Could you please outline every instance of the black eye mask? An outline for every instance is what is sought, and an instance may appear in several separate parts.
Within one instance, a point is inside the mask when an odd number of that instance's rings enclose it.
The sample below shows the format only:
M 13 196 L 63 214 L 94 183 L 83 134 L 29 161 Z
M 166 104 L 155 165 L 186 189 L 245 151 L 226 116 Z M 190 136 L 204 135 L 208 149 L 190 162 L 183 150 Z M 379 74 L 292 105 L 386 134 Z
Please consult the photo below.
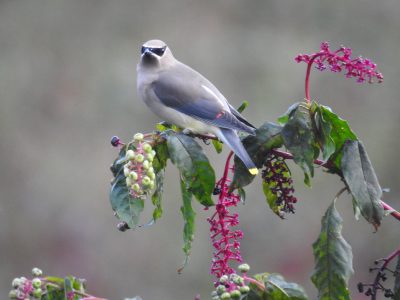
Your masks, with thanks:
M 147 47 L 143 46 L 141 50 L 141 54 L 142 54 L 147 50 L 155 54 L 160 57 L 163 55 L 166 49 L 166 46 L 165 46 L 161 48 L 155 48 Z

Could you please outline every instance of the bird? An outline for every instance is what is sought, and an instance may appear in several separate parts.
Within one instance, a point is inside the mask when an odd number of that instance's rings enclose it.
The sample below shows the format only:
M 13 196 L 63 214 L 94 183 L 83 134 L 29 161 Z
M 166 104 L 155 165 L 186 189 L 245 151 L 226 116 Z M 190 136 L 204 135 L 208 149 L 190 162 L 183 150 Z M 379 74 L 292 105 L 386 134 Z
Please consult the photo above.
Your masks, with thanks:
M 239 138 L 238 132 L 244 132 L 250 135 L 255 135 L 255 127 L 251 124 L 233 107 L 216 87 L 200 73 L 176 59 L 173 55 L 171 50 L 166 43 L 160 40 L 149 40 L 142 45 L 139 63 L 137 65 L 137 89 L 138 95 L 151 111 L 166 122 L 179 126 L 186 132 L 197 134 L 213 134 L 231 149 L 244 164 L 250 174 L 254 175 L 258 174 L 258 170 Z

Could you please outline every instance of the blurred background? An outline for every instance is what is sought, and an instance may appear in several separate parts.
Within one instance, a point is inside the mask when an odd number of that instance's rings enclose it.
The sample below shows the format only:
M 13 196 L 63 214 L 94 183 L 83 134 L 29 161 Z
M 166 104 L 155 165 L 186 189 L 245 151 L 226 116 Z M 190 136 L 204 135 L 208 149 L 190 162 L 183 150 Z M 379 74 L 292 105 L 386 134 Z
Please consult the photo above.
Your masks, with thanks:
M 292 103 L 303 99 L 305 65 L 293 62 L 296 54 L 314 52 L 324 40 L 330 41 L 333 48 L 345 45 L 376 62 L 385 79 L 382 85 L 358 84 L 340 74 L 313 72 L 311 76 L 311 97 L 327 105 L 348 121 L 366 146 L 382 186 L 392 188 L 385 201 L 400 210 L 400 187 L 398 183 L 400 114 L 399 87 L 400 1 L 350 0 L 325 1 L 257 0 L 170 1 L 96 0 L 73 1 L 49 0 L 0 0 L 0 298 L 6 299 L 13 277 L 28 276 L 33 265 L 42 268 L 46 274 L 61 276 L 71 274 L 88 279 L 90 293 L 110 299 L 119 299 L 140 295 L 145 300 L 170 299 L 193 299 L 198 292 L 208 300 L 213 278 L 209 274 L 211 250 L 206 219 L 210 214 L 197 205 L 197 230 L 190 262 L 181 276 L 176 271 L 183 261 L 180 204 L 176 169 L 169 164 L 165 188 L 164 215 L 153 227 L 120 233 L 108 200 L 111 175 L 108 167 L 118 152 L 108 143 L 112 134 L 128 141 L 134 133 L 151 131 L 158 120 L 136 97 L 136 69 L 141 43 L 157 37 L 167 42 L 177 58 L 198 70 L 212 81 L 236 107 L 245 99 L 252 103 L 244 114 L 255 125 L 276 120 Z M 321 217 L 341 185 L 337 178 L 318 170 L 311 189 L 303 187 L 303 177 L 296 166 L 294 173 L 298 202 L 297 213 L 282 221 L 269 210 L 263 197 L 258 178 L 247 190 L 247 204 L 238 208 L 244 235 L 241 253 L 254 272 L 281 272 L 287 279 L 303 284 L 312 300 L 317 294 L 309 279 L 313 268 L 312 243 L 319 234 Z M 356 292 L 356 282 L 373 280 L 368 271 L 374 260 L 391 252 L 399 243 L 399 222 L 387 217 L 377 233 L 364 220 L 354 221 L 350 197 L 340 198 L 338 206 L 344 220 L 344 235 L 353 247 L 355 275 L 350 284 L 354 299 L 366 299 Z M 217 156 L 211 147 L 205 147 L 219 175 L 227 152 Z M 152 207 L 148 205 L 142 222 L 149 220 Z

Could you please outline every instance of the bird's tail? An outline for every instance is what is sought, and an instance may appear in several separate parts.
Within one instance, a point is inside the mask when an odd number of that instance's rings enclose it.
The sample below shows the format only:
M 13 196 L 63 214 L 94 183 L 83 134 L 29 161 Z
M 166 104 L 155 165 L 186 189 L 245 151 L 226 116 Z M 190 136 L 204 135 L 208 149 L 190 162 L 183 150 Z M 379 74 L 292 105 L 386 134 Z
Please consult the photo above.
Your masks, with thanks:
M 231 129 L 222 128 L 218 128 L 220 129 L 220 133 L 218 136 L 222 141 L 223 142 L 229 146 L 233 151 L 242 161 L 252 175 L 256 175 L 258 174 L 258 170 L 241 142 L 239 137 L 235 131 Z

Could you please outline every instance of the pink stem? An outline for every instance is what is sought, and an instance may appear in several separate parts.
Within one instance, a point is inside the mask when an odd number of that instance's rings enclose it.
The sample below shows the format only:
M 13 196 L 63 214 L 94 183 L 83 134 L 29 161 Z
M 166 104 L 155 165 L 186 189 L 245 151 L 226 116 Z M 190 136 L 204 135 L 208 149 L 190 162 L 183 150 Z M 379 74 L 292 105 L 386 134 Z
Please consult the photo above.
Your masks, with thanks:
M 323 52 L 320 52 L 313 55 L 308 63 L 307 68 L 305 82 L 305 94 L 306 102 L 309 103 L 311 102 L 310 98 L 309 85 L 309 80 L 311 71 L 311 67 L 317 57 L 321 56 L 327 53 Z
M 265 289 L 265 285 L 261 282 L 253 278 L 249 277 L 248 278 L 246 274 L 244 274 L 243 277 L 244 280 L 251 283 L 255 284 L 260 290 L 264 291 Z

